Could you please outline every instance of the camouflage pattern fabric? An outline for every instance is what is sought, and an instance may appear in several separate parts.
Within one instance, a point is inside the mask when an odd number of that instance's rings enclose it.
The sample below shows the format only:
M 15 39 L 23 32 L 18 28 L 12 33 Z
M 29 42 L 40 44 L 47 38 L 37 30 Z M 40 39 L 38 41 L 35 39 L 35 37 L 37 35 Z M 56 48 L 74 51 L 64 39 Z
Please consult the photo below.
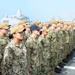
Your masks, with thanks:
M 46 75 L 50 74 L 51 68 L 51 63 L 50 59 L 51 61 L 50 54 L 51 56 L 50 51 L 50 45 L 49 40 L 45 39 L 47 38 L 41 35 L 39 38 L 40 39 L 38 39 L 42 46 L 42 56 L 43 60 L 41 61 L 43 61 L 43 65 L 41 67 L 42 75 L 45 75 L 48 74 Z
M 26 67 L 27 69 L 26 63 L 27 65 L 26 54 L 26 50 L 25 46 L 23 46 L 22 44 L 18 45 L 17 43 L 16 45 L 12 39 L 11 42 L 6 46 L 4 54 L 3 63 L 3 68 L 2 72 L 3 70 L 3 75 L 27 75 L 27 70 Z
M 0 36 L 0 73 L 2 70 L 1 71 L 2 66 L 2 62 L 4 54 L 4 49 L 8 43 L 8 39 L 9 38 Z
M 38 46 L 37 39 L 34 39 L 31 35 L 27 40 L 25 44 L 27 49 L 27 57 L 28 63 L 27 61 L 28 65 L 28 69 L 31 69 L 31 71 L 29 71 L 29 74 L 32 75 L 38 75 L 39 71 L 38 73 L 39 68 L 38 70 L 39 66 L 39 58 L 38 53 L 39 53 L 38 49 L 39 47 Z

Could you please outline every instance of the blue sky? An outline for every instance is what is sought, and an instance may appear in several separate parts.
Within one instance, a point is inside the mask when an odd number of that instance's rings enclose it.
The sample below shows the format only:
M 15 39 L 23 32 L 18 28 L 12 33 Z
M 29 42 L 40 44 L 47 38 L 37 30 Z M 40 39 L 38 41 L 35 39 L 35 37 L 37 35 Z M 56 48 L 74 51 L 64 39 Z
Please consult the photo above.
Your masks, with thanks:
M 69 20 L 73 20 L 74 17 L 75 19 L 75 0 L 0 0 L 0 18 L 2 18 L 2 16 L 6 14 L 6 15 L 10 16 L 8 15 L 15 15 L 17 10 L 17 9 L 21 9 L 23 14 L 26 16 L 27 16 L 31 19 L 29 20 L 35 20 L 36 19 L 42 21 L 49 21 L 51 19 L 56 19 Z

